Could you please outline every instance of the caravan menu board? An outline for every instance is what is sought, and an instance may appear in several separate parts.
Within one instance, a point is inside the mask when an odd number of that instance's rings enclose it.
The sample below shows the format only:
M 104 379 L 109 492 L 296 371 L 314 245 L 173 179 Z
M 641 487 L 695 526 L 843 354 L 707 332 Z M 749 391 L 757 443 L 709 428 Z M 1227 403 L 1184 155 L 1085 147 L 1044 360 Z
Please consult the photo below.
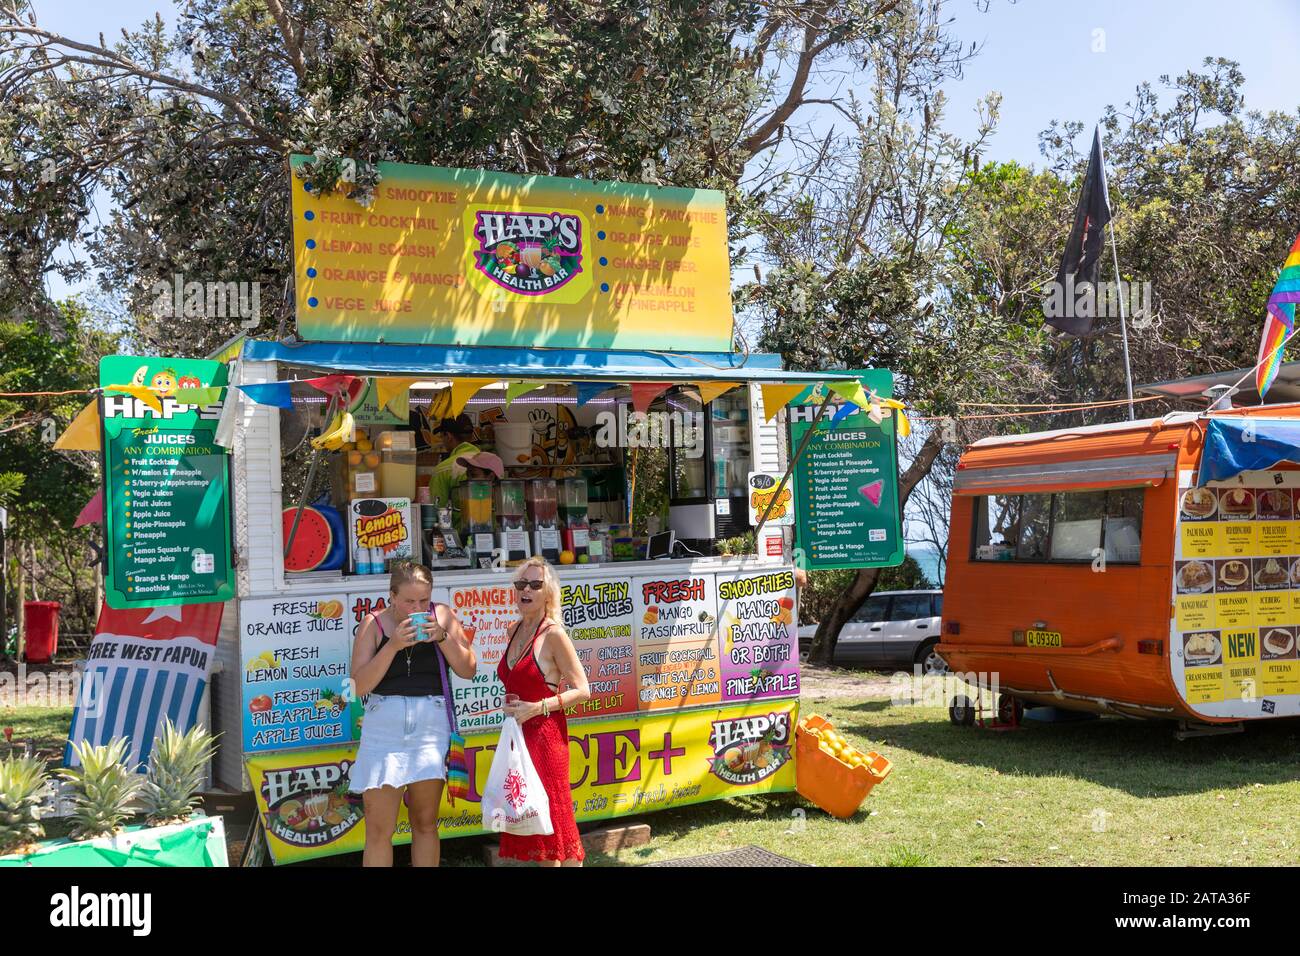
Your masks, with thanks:
M 1193 709 L 1206 716 L 1238 718 L 1300 714 L 1300 551 L 1300 471 L 1245 472 L 1228 482 L 1192 488 L 1190 472 L 1179 489 L 1170 662 L 1176 686 Z

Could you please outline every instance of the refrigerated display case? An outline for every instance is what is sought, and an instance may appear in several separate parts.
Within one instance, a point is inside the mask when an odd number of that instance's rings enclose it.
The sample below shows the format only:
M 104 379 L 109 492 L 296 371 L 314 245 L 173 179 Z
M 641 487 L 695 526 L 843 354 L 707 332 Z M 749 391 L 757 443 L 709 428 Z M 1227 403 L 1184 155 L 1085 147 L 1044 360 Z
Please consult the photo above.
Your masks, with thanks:
M 695 393 L 675 394 L 668 399 L 668 410 L 682 412 L 682 422 L 698 421 L 693 416 L 703 411 L 703 435 L 692 442 L 689 435 L 675 431 L 669 453 L 670 492 L 669 509 L 669 526 L 688 547 L 705 554 L 713 553 L 716 540 L 742 535 L 749 529 L 746 502 L 747 481 L 752 462 L 749 390 L 741 388 L 715 399 L 704 409 Z

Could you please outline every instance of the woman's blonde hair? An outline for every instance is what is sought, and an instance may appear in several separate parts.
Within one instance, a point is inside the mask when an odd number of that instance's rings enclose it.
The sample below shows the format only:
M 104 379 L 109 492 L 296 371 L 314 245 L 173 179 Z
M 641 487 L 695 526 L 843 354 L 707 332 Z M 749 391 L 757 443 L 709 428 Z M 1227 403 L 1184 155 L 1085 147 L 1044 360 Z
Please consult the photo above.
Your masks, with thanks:
M 533 556 L 524 561 L 517 569 L 513 578 L 514 582 L 520 580 L 527 569 L 531 567 L 537 567 L 542 570 L 544 585 L 542 589 L 544 604 L 544 615 L 554 623 L 562 626 L 561 596 L 558 578 L 552 566 L 542 556 Z
M 409 583 L 418 582 L 432 586 L 433 582 L 431 571 L 426 567 L 409 560 L 398 562 L 392 566 L 390 577 L 390 593 L 396 595 L 401 588 Z

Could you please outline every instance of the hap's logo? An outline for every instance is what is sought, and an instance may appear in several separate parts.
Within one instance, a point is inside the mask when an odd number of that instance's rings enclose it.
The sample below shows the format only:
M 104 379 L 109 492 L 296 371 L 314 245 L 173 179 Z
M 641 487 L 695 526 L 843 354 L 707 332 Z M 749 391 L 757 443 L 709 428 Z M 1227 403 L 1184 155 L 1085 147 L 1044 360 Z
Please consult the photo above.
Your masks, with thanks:
M 790 713 L 778 711 L 762 715 L 714 721 L 709 741 L 715 755 L 710 763 L 710 770 L 716 776 L 732 785 L 743 785 L 756 783 L 776 773 L 790 758 Z
M 534 210 L 496 210 L 484 208 L 471 208 L 466 215 L 472 238 L 470 244 L 476 270 L 502 288 L 521 295 L 540 296 L 559 290 L 583 273 L 583 245 L 585 228 L 582 216 L 570 212 Z

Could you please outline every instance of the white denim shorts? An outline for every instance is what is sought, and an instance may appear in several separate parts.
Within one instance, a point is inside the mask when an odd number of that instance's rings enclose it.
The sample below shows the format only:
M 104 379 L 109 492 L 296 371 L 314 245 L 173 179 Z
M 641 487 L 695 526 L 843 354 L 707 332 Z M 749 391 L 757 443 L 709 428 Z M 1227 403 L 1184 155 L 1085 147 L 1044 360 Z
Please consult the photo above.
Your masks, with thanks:
M 444 698 L 440 696 L 407 697 L 370 694 L 366 702 L 360 742 L 356 759 L 351 769 L 349 791 L 356 792 L 387 786 L 400 787 L 420 781 L 446 778 L 445 759 L 449 748 L 451 732 Z

